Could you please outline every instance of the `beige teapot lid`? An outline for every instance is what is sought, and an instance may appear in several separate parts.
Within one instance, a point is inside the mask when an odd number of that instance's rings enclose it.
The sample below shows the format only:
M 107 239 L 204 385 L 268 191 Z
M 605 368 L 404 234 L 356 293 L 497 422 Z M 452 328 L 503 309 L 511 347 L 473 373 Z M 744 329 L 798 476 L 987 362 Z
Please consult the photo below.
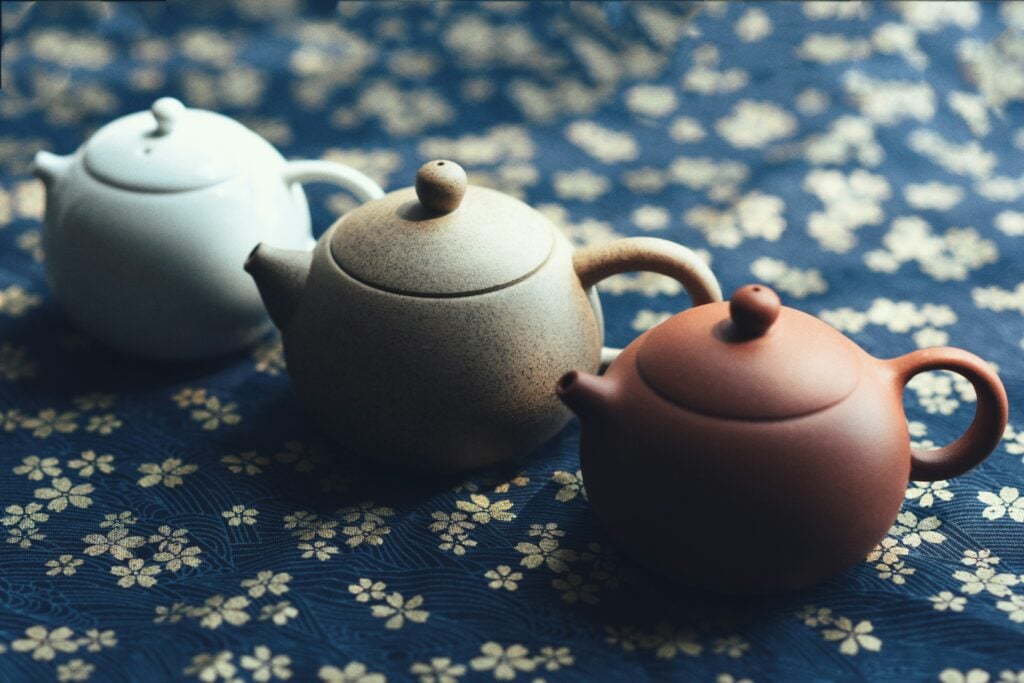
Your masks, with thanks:
M 465 172 L 455 161 L 437 160 L 424 164 L 417 173 L 415 186 L 391 192 L 382 198 L 357 207 L 339 220 L 329 246 L 338 265 L 355 279 L 376 288 L 400 294 L 431 297 L 473 296 L 509 286 L 530 276 L 546 262 L 553 248 L 556 231 L 548 219 L 521 201 L 497 191 L 468 184 Z

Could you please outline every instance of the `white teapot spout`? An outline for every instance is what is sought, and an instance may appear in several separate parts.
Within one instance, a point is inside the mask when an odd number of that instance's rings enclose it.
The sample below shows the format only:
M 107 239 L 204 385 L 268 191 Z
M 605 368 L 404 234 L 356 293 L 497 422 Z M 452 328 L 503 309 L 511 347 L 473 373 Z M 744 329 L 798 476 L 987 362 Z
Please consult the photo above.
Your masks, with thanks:
M 47 188 L 51 187 L 61 178 L 66 174 L 73 162 L 73 156 L 69 155 L 65 156 L 60 156 L 44 150 L 40 150 L 35 156 L 32 165 L 32 171 L 34 175 L 44 182 Z

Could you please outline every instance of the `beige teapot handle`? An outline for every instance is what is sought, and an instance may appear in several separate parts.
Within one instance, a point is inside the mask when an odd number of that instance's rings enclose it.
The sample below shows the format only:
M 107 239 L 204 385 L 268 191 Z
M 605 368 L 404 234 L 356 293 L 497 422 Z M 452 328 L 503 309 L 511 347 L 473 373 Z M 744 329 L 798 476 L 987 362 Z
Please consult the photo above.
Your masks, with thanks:
M 1003 435 L 1008 419 L 1008 399 L 1002 383 L 998 376 L 984 360 L 964 350 L 950 347 L 924 348 L 886 362 L 896 371 L 900 389 L 915 375 L 930 370 L 947 370 L 962 375 L 971 383 L 977 394 L 976 414 L 966 432 L 953 443 L 934 450 L 911 449 L 911 480 L 930 481 L 947 479 L 964 473 L 983 461 L 997 446 Z
M 648 271 L 671 277 L 681 283 L 689 295 L 694 306 L 722 301 L 722 292 L 716 277 L 700 257 L 692 250 L 677 243 L 658 238 L 646 237 L 632 237 L 582 248 L 576 251 L 573 258 L 574 268 L 584 289 L 588 289 L 609 276 L 632 271 Z M 609 364 L 621 353 L 622 349 L 603 347 L 601 354 L 601 365 Z

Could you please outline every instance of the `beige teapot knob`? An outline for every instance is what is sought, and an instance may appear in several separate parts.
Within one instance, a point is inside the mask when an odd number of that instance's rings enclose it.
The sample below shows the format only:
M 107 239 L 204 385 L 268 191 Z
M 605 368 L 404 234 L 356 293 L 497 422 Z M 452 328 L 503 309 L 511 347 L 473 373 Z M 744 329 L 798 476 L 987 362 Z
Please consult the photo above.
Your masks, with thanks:
M 415 190 L 421 204 L 427 211 L 437 214 L 449 214 L 458 208 L 466 191 L 467 185 L 467 176 L 463 168 L 457 163 L 447 160 L 435 160 L 426 163 L 419 168 L 416 175 Z
M 758 284 L 752 284 L 739 288 L 733 295 L 729 304 L 729 313 L 734 325 L 742 336 L 746 338 L 753 338 L 763 336 L 779 316 L 781 302 L 777 294 L 769 287 Z

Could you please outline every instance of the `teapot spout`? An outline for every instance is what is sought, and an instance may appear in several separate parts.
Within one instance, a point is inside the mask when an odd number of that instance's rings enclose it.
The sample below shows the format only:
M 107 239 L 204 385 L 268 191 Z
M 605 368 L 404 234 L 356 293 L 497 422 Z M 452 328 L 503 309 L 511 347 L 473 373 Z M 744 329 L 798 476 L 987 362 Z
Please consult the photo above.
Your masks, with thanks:
M 34 175 L 41 180 L 48 189 L 54 185 L 58 180 L 64 176 L 73 162 L 73 156 L 60 156 L 44 150 L 40 150 L 36 154 L 33 161 L 31 169 Z
M 615 387 L 612 380 L 588 373 L 572 370 L 561 377 L 556 388 L 556 393 L 560 400 L 565 404 L 583 421 L 602 418 L 608 414 L 615 400 Z
M 275 326 L 282 331 L 286 329 L 296 309 L 311 267 L 312 252 L 274 248 L 260 243 L 250 253 L 244 265 L 245 269 L 254 279 L 264 304 Z

